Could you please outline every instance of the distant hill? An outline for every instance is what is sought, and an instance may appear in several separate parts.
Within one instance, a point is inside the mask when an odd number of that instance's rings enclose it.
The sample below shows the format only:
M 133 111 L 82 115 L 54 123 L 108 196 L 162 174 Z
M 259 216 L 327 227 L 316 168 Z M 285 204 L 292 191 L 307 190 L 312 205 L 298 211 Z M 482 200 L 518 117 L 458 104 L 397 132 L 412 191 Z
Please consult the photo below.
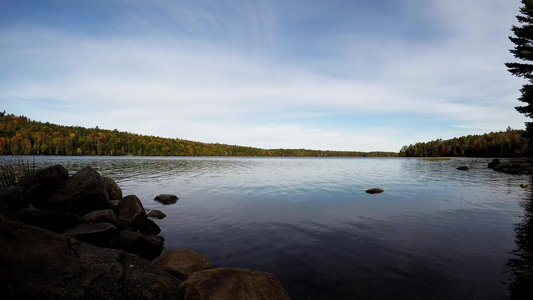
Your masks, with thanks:
M 328 151 L 301 149 L 264 149 L 242 146 L 219 144 L 211 144 L 178 139 L 173 139 L 129 133 L 116 130 L 107 130 L 96 128 L 87 128 L 75 126 L 64 126 L 34 121 L 22 116 L 17 116 L 3 112 L 0 116 L 0 155 L 106 155 L 121 156 L 125 155 L 142 156 L 269 156 L 274 157 L 281 156 L 316 157 L 379 157 L 398 156 L 398 153 L 388 152 L 363 152 L 341 151 Z
M 400 150 L 400 156 L 415 157 L 486 157 L 520 157 L 527 155 L 528 141 L 524 134 L 525 130 L 513 130 L 509 127 L 506 131 L 498 132 L 493 132 L 481 135 L 472 135 L 446 140 L 438 139 L 434 141 L 405 146 Z

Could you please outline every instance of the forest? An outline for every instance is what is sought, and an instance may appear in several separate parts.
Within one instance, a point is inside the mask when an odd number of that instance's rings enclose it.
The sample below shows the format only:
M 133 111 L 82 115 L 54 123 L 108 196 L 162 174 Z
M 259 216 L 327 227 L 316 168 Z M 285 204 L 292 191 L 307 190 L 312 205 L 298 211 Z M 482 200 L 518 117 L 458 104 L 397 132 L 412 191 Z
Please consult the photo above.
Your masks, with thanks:
M 399 153 L 389 152 L 328 151 L 301 149 L 264 149 L 242 146 L 219 144 L 213 144 L 177 139 L 141 135 L 113 130 L 72 126 L 64 126 L 34 121 L 24 116 L 17 116 L 0 112 L 0 155 L 71 155 L 80 156 L 84 155 L 133 156 L 262 156 L 279 157 L 283 156 L 302 157 L 380 157 L 397 156 Z
M 498 132 L 493 132 L 481 135 L 470 135 L 446 140 L 438 139 L 434 141 L 417 143 L 413 145 L 405 146 L 401 149 L 399 155 L 409 157 L 520 157 L 528 155 L 528 139 L 525 135 L 525 130 L 514 130 L 509 127 L 506 131 Z

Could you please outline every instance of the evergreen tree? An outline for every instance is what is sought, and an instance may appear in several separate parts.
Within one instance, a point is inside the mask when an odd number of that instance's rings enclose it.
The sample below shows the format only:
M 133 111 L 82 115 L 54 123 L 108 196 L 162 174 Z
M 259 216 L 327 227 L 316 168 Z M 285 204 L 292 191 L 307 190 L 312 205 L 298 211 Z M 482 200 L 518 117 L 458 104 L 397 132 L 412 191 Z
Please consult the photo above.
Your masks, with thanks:
M 510 40 L 515 44 L 515 48 L 510 50 L 514 57 L 524 62 L 516 62 L 506 63 L 509 72 L 516 76 L 524 78 L 529 81 L 520 89 L 521 95 L 518 99 L 527 105 L 514 107 L 516 110 L 530 118 L 533 118 L 533 64 L 531 63 L 533 60 L 533 0 L 522 0 L 522 6 L 520 9 L 520 15 L 516 16 L 516 17 L 521 26 L 513 26 L 512 29 L 514 36 L 509 36 Z M 527 122 L 526 125 L 529 136 L 533 135 L 533 126 L 532 122 Z

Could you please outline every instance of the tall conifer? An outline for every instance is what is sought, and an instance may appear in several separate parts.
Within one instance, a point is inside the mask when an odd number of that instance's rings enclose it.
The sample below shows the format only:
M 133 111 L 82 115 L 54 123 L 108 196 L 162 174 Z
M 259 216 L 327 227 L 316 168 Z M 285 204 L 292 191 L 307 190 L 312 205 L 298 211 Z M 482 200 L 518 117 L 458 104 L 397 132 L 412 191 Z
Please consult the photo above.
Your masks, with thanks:
M 518 100 L 527 104 L 526 105 L 514 107 L 516 110 L 530 118 L 533 118 L 533 32 L 533 0 L 522 0 L 522 6 L 520 9 L 520 15 L 515 16 L 516 17 L 521 26 L 513 26 L 512 29 L 514 36 L 509 36 L 510 40 L 515 44 L 515 48 L 510 50 L 514 57 L 524 62 L 516 62 L 506 63 L 509 72 L 516 76 L 524 78 L 529 81 L 520 89 L 521 95 Z M 526 122 L 529 137 L 533 135 L 533 122 Z

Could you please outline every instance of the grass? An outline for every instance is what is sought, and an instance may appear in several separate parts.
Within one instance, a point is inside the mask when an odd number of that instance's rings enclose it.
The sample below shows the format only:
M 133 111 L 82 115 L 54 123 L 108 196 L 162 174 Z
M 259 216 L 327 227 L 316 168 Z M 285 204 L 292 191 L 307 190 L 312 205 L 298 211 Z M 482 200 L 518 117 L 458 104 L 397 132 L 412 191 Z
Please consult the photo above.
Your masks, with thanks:
M 19 157 L 13 157 L 9 159 L 0 158 L 0 188 L 17 185 L 21 180 L 23 178 L 35 170 L 35 158 L 32 163 L 27 158 L 25 162 L 25 160 Z
M 422 158 L 422 160 L 431 161 L 442 161 L 451 160 L 451 158 L 447 157 L 434 157 L 430 158 Z

